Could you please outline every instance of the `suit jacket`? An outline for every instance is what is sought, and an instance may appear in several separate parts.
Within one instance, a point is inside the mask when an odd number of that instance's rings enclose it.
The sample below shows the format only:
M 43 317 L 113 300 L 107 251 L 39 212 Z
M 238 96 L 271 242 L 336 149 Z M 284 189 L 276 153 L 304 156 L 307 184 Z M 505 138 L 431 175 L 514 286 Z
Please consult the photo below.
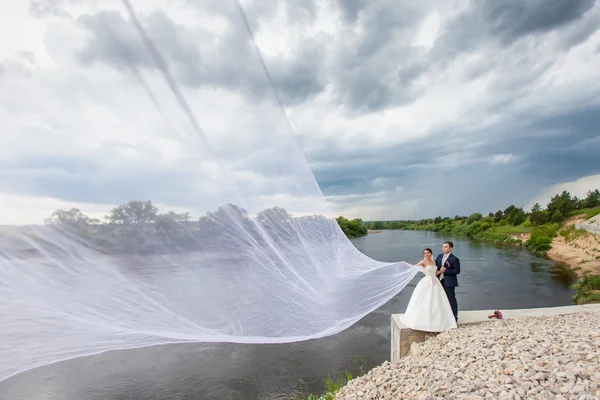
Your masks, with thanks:
M 454 254 L 450 254 L 445 264 L 446 270 L 443 274 L 444 274 L 444 282 L 446 286 L 451 287 L 458 287 L 458 281 L 457 276 L 460 272 L 460 261 Z M 443 253 L 437 256 L 435 261 L 436 261 L 437 270 L 439 271 L 442 267 L 441 263 L 443 258 Z M 439 279 L 441 275 L 438 275 L 438 279 Z

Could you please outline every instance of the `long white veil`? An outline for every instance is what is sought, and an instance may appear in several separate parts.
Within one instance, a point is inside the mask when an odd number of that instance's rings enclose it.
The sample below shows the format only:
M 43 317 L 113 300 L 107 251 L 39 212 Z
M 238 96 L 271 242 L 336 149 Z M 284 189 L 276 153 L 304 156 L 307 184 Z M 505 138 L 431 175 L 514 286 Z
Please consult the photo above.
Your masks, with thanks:
M 405 263 L 380 263 L 361 254 L 343 234 L 305 159 L 288 122 L 271 87 L 263 62 L 247 30 L 253 25 L 234 1 L 104 1 L 90 2 L 70 1 L 33 1 L 31 11 L 32 29 L 38 29 L 40 47 L 33 60 L 14 58 L 5 63 L 0 74 L 0 118 L 3 146 L 1 158 L 3 209 L 0 234 L 0 380 L 44 364 L 105 351 L 180 342 L 280 343 L 323 337 L 340 332 L 393 297 L 409 283 L 419 269 Z M 236 62 L 238 52 L 254 52 L 254 64 Z M 36 93 L 25 103 L 17 101 L 13 93 Z M 214 55 L 218 53 L 229 62 L 215 69 Z M 166 45 L 175 36 L 179 47 Z

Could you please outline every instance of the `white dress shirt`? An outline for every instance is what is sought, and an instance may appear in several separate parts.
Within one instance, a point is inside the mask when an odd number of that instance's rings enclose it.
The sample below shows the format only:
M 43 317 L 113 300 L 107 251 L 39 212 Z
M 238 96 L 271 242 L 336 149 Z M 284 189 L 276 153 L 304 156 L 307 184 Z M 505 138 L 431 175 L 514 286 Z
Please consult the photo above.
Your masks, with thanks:
M 444 265 L 447 260 L 452 253 L 451 253 L 446 254 L 448 255 L 444 254 L 441 263 L 441 267 L 444 267 Z M 444 279 L 444 275 L 443 272 L 440 276 L 440 280 L 442 280 Z

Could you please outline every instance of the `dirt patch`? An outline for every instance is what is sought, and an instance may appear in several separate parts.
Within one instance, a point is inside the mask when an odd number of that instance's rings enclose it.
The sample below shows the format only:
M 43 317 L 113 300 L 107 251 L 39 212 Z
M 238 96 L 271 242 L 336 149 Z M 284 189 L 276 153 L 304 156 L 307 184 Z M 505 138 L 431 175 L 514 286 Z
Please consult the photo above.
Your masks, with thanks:
M 524 243 L 528 241 L 530 237 L 530 233 L 520 233 L 511 236 L 511 239 L 516 240 L 520 240 Z
M 600 236 L 588 232 L 584 234 L 579 235 L 571 241 L 567 240 L 559 233 L 552 243 L 552 249 L 547 253 L 548 257 L 556 261 L 564 262 L 574 268 L 578 268 L 577 272 L 580 276 L 586 273 L 600 274 Z M 574 224 L 585 220 L 580 217 L 568 220 L 562 229 L 568 228 Z

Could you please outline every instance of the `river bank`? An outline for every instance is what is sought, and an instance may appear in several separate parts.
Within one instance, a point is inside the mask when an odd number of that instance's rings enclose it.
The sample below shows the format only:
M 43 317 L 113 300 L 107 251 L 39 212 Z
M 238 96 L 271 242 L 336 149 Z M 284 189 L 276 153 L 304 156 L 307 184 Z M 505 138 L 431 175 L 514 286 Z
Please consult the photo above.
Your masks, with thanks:
M 573 287 L 578 291 L 573 300 L 575 304 L 579 304 L 596 303 L 600 302 L 600 236 L 592 232 L 577 228 L 581 223 L 585 221 L 586 225 L 594 227 L 599 226 L 598 221 L 600 217 L 595 217 L 593 220 L 576 217 L 565 222 L 564 226 L 553 239 L 551 244 L 552 248 L 546 254 L 548 258 L 556 262 L 564 263 L 578 276 L 579 280 Z
M 513 206 L 503 212 L 499 211 L 495 216 L 492 212 L 486 217 L 476 213 L 468 217 L 443 218 L 415 221 L 400 221 L 372 222 L 367 224 L 368 229 L 412 230 L 437 232 L 446 235 L 466 236 L 471 239 L 491 244 L 522 247 L 539 257 L 545 257 L 557 263 L 555 270 L 577 277 L 578 281 L 575 286 L 579 292 L 572 301 L 577 304 L 600 302 L 600 235 L 595 234 L 600 228 L 600 207 L 580 208 L 565 214 L 567 218 L 560 217 L 548 219 L 544 211 L 532 211 L 528 216 L 520 209 Z M 588 230 L 578 228 L 586 226 Z
M 518 398 L 549 398 L 558 399 L 575 398 L 592 399 L 600 396 L 600 312 L 584 312 L 569 315 L 529 318 L 505 321 L 494 321 L 462 327 L 439 335 L 422 343 L 414 344 L 409 355 L 394 363 L 387 362 L 373 369 L 363 376 L 352 380 L 336 394 L 335 399 L 340 400 L 407 398 L 419 399 L 438 398 L 469 398 L 473 399 Z
M 552 248 L 547 252 L 547 256 L 554 261 L 566 263 L 576 271 L 580 277 L 589 274 L 600 274 L 600 236 L 584 230 L 575 228 L 577 225 L 585 221 L 590 222 L 581 217 L 576 217 L 565 222 L 563 229 L 559 231 L 557 237 L 554 238 L 551 244 Z M 597 224 L 598 217 L 595 217 L 591 223 Z
M 577 229 L 576 225 L 586 221 L 585 217 L 578 216 L 565 221 L 561 228 L 556 233 L 556 237 L 553 238 L 550 244 L 551 248 L 544 254 L 550 259 L 556 262 L 567 264 L 580 277 L 589 274 L 600 274 L 600 236 L 593 233 L 581 229 Z M 510 235 L 510 239 L 504 244 L 521 246 L 528 242 L 531 236 L 529 232 Z
M 47 366 L 17 376 L 0 384 L 0 399 L 46 400 L 50 399 L 73 400 L 134 399 L 155 400 L 196 398 L 208 400 L 226 399 L 237 400 L 275 400 L 304 398 L 312 393 L 319 396 L 326 390 L 325 383 L 328 374 L 336 382 L 348 371 L 357 376 L 363 363 L 355 361 L 361 357 L 365 360 L 364 371 L 368 371 L 382 364 L 390 356 L 390 315 L 404 312 L 413 291 L 410 285 L 388 302 L 339 334 L 320 339 L 278 345 L 208 344 L 195 343 L 111 352 Z M 564 283 L 549 272 L 553 262 L 534 257 L 527 252 L 506 246 L 500 248 L 457 237 L 454 242 L 468 268 L 461 281 L 460 305 L 462 309 L 508 309 L 569 306 L 575 291 L 565 288 Z M 379 233 L 352 239 L 354 246 L 370 258 L 387 262 L 403 260 L 418 262 L 424 246 L 431 247 L 444 241 L 444 235 L 433 232 L 385 230 Z

